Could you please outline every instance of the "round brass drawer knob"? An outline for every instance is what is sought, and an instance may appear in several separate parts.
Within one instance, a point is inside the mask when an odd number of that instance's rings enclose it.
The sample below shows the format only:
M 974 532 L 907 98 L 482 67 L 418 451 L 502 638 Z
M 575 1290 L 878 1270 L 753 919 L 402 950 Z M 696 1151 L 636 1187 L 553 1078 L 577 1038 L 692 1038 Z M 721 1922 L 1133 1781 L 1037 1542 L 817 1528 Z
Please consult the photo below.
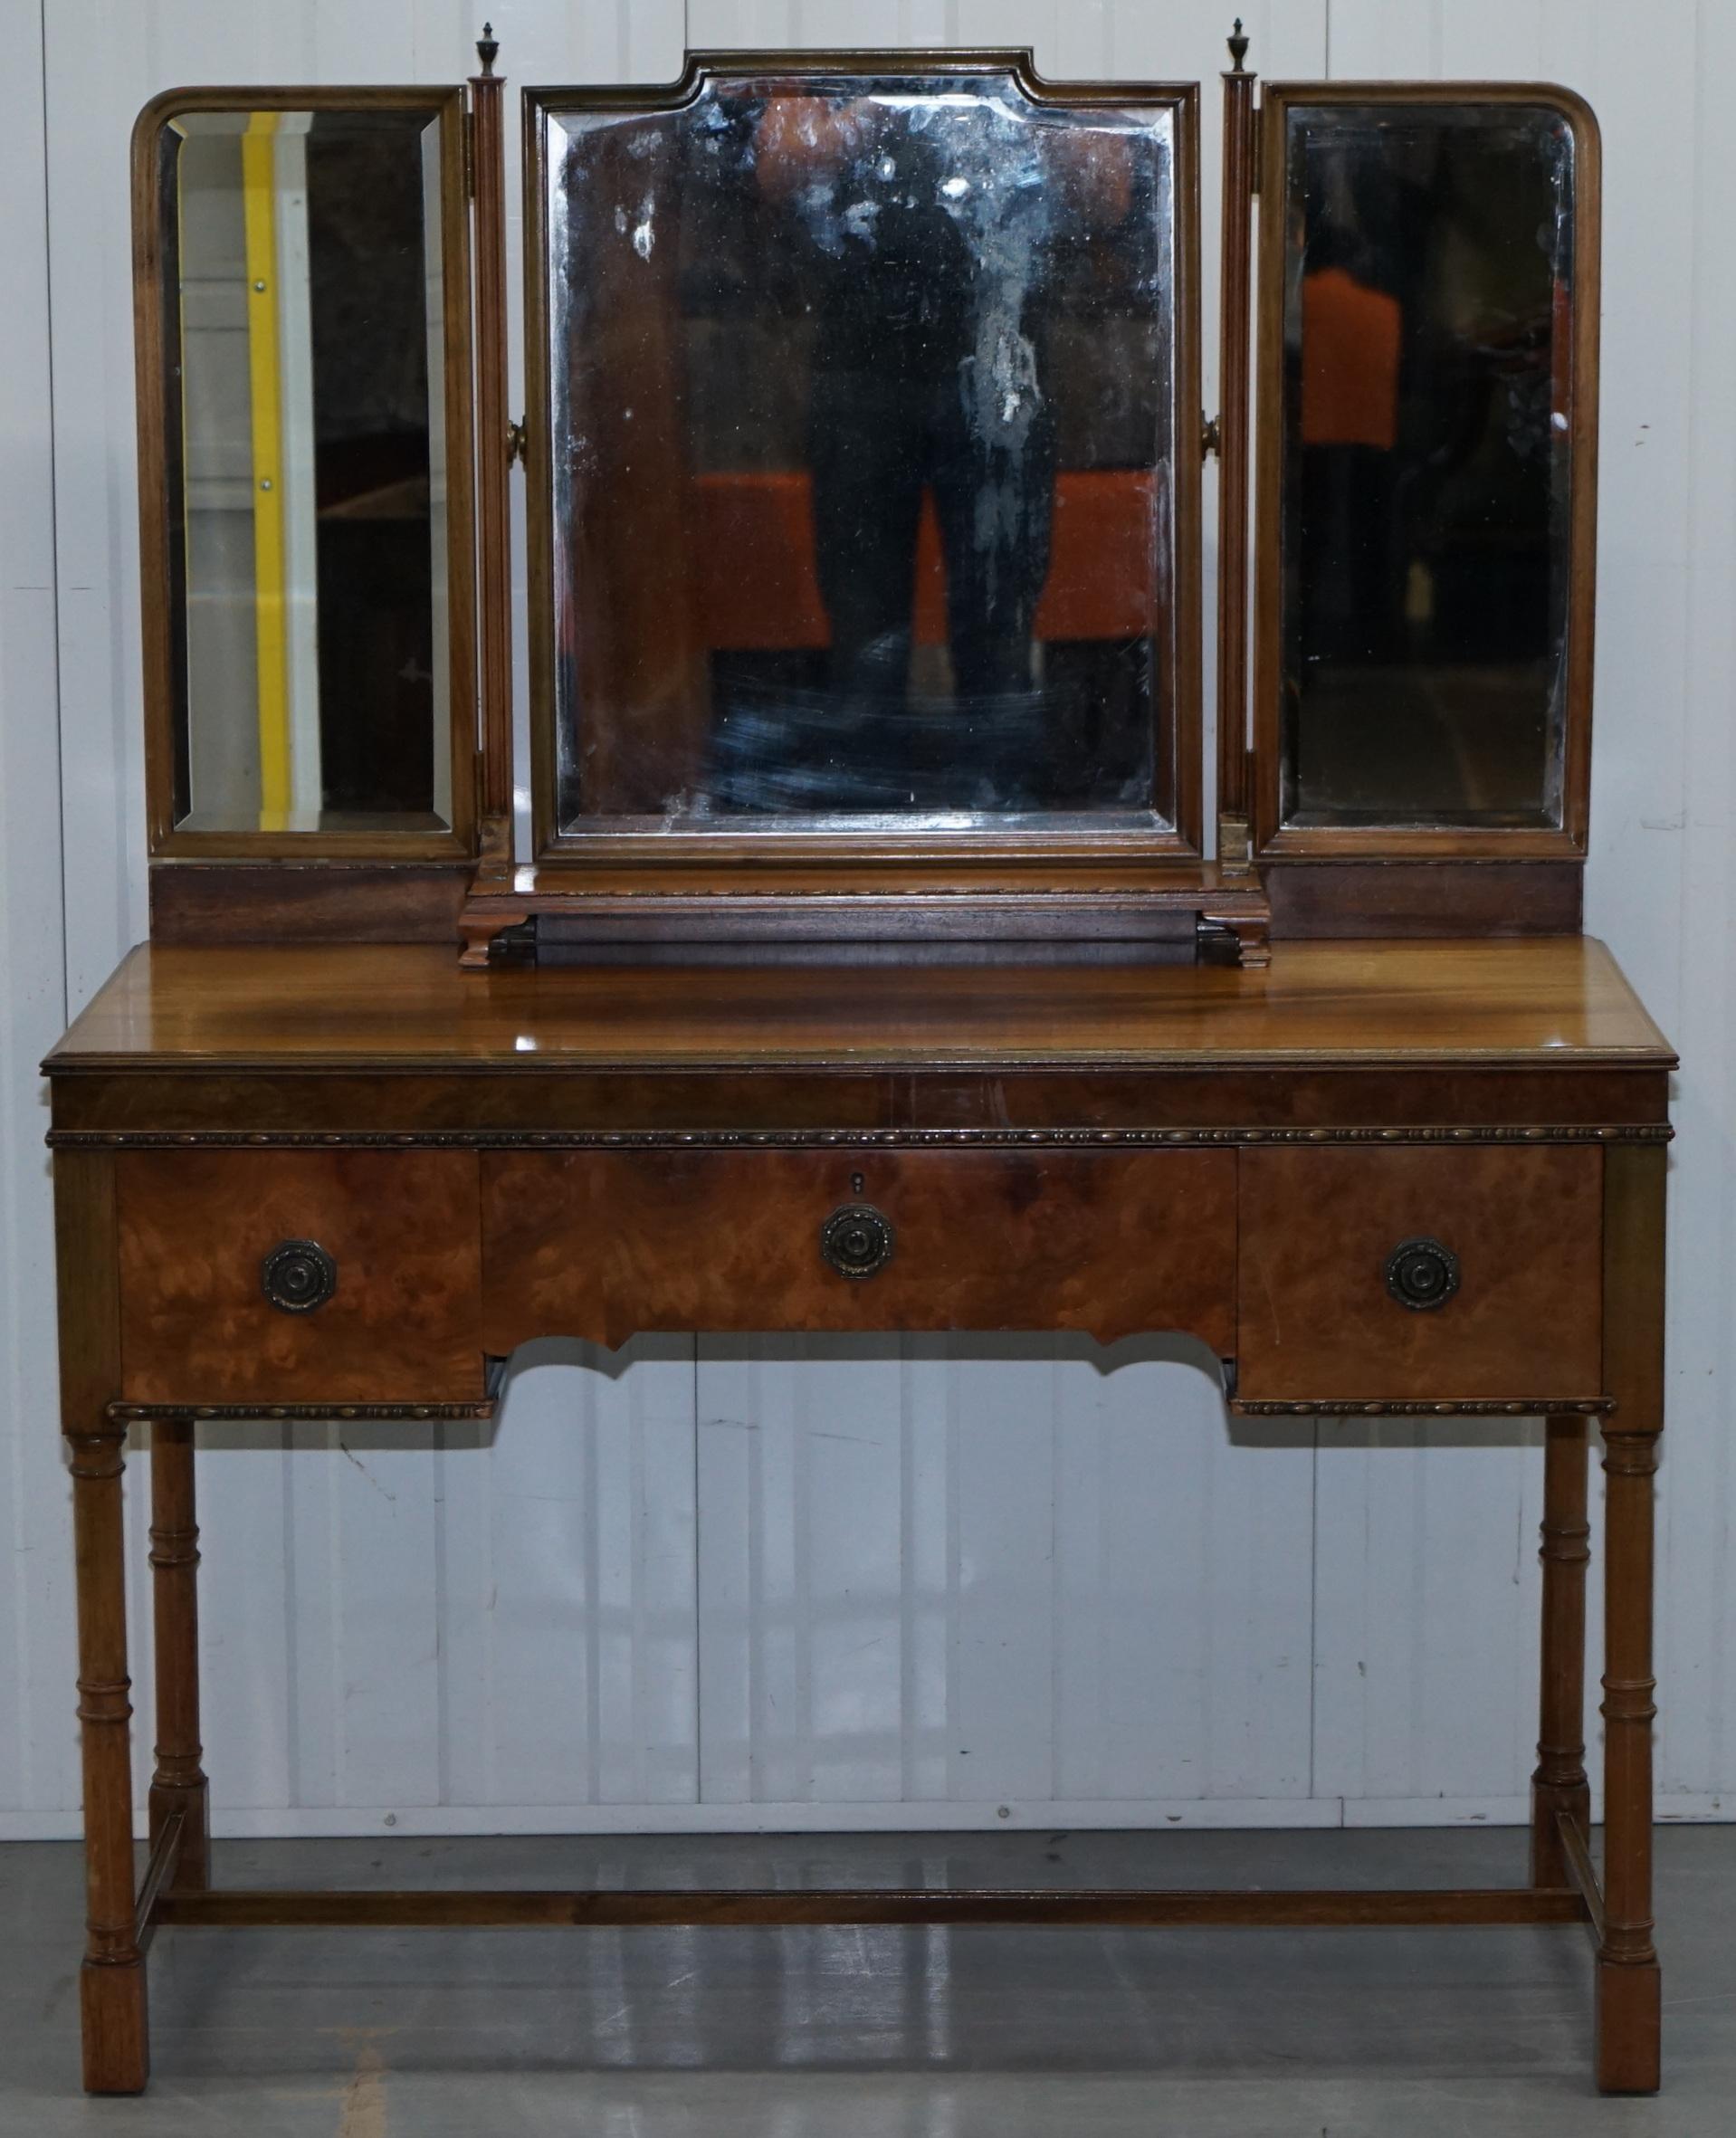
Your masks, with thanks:
M 261 1267 L 262 1288 L 268 1302 L 281 1312 L 302 1314 L 318 1309 L 332 1296 L 337 1285 L 337 1266 L 331 1255 L 314 1241 L 286 1239 L 266 1255 Z
M 1415 1312 L 1440 1308 L 1460 1288 L 1460 1265 L 1456 1255 L 1432 1236 L 1406 1240 L 1395 1248 L 1386 1263 L 1386 1282 L 1391 1296 L 1402 1305 Z
M 820 1233 L 820 1247 L 825 1261 L 842 1276 L 854 1280 L 868 1278 L 885 1266 L 893 1255 L 895 1237 L 893 1227 L 882 1212 L 867 1204 L 852 1204 L 836 1208 L 825 1221 Z

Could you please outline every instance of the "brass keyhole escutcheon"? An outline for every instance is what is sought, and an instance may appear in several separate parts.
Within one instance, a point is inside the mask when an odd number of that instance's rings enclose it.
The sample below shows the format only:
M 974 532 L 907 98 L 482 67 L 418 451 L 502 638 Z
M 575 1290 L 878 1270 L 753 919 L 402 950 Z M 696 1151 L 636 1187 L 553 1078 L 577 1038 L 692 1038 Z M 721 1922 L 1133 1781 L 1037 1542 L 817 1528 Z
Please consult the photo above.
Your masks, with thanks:
M 268 1302 L 281 1312 L 304 1314 L 318 1309 L 333 1295 L 337 1284 L 337 1265 L 332 1256 L 317 1243 L 306 1240 L 285 1240 L 265 1255 L 261 1269 L 262 1288 Z
M 869 1204 L 849 1204 L 835 1210 L 825 1220 L 820 1232 L 821 1255 L 833 1269 L 846 1279 L 859 1280 L 873 1276 L 892 1259 L 895 1242 L 893 1227 L 882 1213 Z
M 1461 1272 L 1457 1256 L 1439 1240 L 1425 1236 L 1404 1241 L 1392 1251 L 1386 1263 L 1386 1281 L 1390 1296 L 1411 1311 L 1429 1311 L 1444 1305 L 1459 1288 Z

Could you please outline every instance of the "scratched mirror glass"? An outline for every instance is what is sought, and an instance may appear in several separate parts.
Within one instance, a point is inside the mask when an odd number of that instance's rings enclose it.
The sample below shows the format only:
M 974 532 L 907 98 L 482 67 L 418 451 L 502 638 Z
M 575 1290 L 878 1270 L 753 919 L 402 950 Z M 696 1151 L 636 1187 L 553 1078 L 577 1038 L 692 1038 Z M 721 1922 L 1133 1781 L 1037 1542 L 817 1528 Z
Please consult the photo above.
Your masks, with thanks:
M 1283 564 L 1283 815 L 1289 826 L 1551 826 L 1560 823 L 1569 568 L 1573 137 L 1562 113 L 1533 106 L 1379 105 L 1297 107 L 1289 119 L 1284 343 Z
M 176 824 L 184 831 L 342 832 L 442 830 L 451 819 L 438 128 L 426 110 L 187 112 L 164 129 L 162 237 L 169 287 L 165 409 L 169 460 L 171 608 L 176 639 Z
M 1034 100 L 1011 74 L 706 81 L 679 109 L 548 113 L 555 745 L 559 830 L 932 827 L 1172 823 L 1176 673 L 1172 443 L 1175 425 L 1175 110 L 1054 105 Z

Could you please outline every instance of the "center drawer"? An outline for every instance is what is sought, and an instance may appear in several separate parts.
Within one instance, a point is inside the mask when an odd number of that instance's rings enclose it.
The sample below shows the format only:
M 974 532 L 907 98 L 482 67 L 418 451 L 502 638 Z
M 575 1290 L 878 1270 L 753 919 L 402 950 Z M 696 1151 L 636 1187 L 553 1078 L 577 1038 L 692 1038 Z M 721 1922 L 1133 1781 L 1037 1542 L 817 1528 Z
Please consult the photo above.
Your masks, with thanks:
M 683 1150 L 514 1151 L 486 1154 L 482 1163 L 483 1348 L 501 1354 L 532 1338 L 566 1334 L 616 1346 L 640 1331 L 797 1331 L 1084 1330 L 1104 1342 L 1142 1331 L 1188 1331 L 1225 1356 L 1233 1349 L 1235 1175 L 1231 1150 L 1078 1151 L 1061 1149 L 859 1150 Z

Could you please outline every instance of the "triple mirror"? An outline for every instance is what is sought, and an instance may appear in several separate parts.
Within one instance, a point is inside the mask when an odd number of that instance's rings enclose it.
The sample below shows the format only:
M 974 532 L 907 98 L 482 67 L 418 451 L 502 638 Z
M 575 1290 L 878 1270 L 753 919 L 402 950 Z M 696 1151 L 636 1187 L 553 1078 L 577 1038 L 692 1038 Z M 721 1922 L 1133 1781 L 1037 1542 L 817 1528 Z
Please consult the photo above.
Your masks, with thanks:
M 526 422 L 508 425 L 498 92 L 489 46 L 470 90 L 187 91 L 156 99 L 134 136 L 152 854 L 166 863 L 275 858 L 476 865 L 502 897 L 513 860 L 510 798 L 529 789 L 516 887 L 558 897 L 673 868 L 800 872 L 810 889 L 892 864 L 929 869 L 926 890 L 965 890 L 1023 866 L 1044 894 L 1084 883 L 1131 901 L 1205 890 L 1343 858 L 1577 860 L 1584 852 L 1589 729 L 1598 183 L 1596 122 L 1570 93 L 1533 85 L 1267 84 L 1253 157 L 1251 77 L 1227 75 L 1219 644 L 1245 630 L 1246 374 L 1254 367 L 1253 692 L 1227 661 L 1219 693 L 1218 797 L 1241 845 L 1213 875 L 1201 744 L 1201 468 L 1217 431 L 1200 406 L 1196 88 L 1054 84 L 1019 53 L 711 54 L 666 89 L 529 90 L 524 97 Z M 522 437 L 528 482 L 530 766 L 511 763 L 504 511 L 510 434 Z

